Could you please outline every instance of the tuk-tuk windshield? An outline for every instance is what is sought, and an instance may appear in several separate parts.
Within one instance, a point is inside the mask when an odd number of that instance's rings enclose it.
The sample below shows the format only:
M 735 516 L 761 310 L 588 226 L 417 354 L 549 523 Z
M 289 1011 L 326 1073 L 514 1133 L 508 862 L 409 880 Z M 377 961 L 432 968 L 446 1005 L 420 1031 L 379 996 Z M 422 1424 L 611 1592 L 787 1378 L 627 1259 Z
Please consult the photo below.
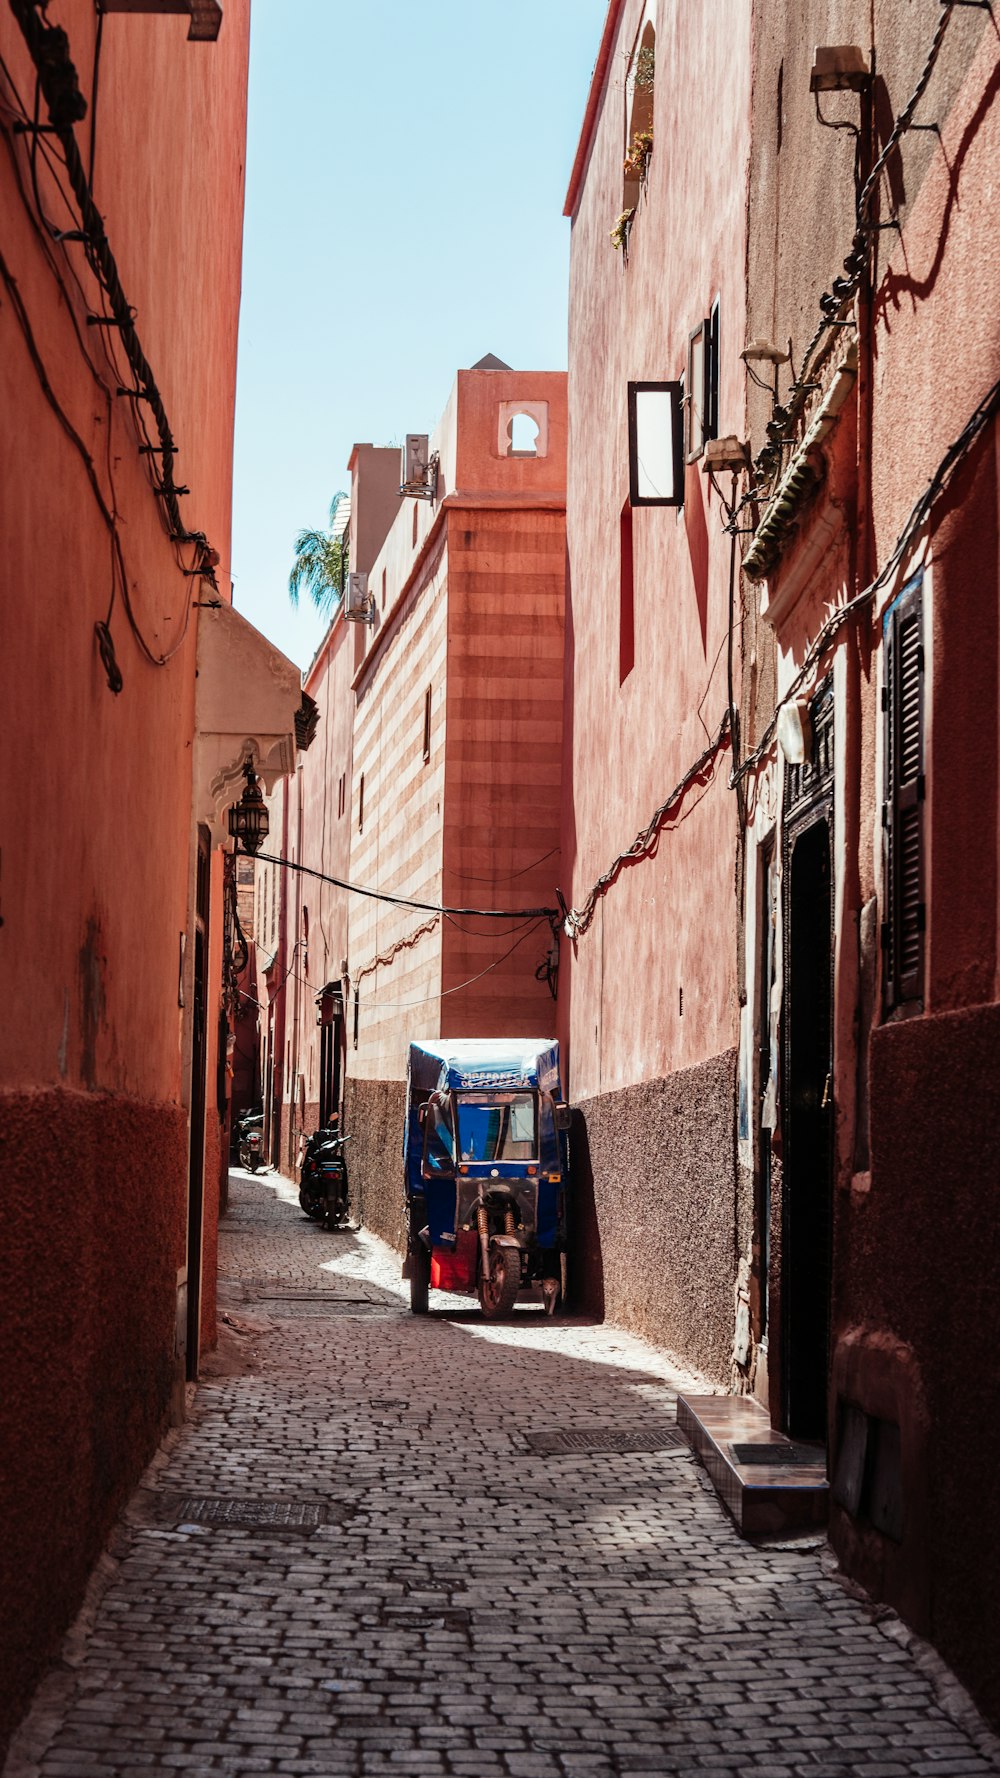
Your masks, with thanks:
M 505 1161 L 516 1162 L 536 1160 L 538 1156 L 536 1095 L 532 1092 L 492 1092 L 486 1093 L 459 1093 L 455 1098 L 459 1153 L 462 1161 L 485 1162 Z
M 424 1178 L 454 1173 L 454 1140 L 449 1105 L 433 1096 L 426 1106 L 422 1171 Z

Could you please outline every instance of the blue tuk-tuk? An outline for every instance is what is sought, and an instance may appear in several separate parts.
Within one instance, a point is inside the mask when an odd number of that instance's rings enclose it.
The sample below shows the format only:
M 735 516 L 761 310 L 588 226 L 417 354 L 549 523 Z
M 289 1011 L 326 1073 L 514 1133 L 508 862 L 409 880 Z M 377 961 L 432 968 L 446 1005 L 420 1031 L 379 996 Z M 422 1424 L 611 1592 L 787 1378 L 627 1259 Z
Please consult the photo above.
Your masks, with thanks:
M 570 1110 L 561 1095 L 558 1044 L 551 1039 L 443 1040 L 410 1043 L 404 1159 L 408 1244 L 403 1276 L 409 1278 L 411 1311 L 427 1313 L 429 1287 L 478 1296 L 483 1315 L 491 1320 L 510 1312 L 520 1295 L 535 1301 L 540 1294 L 549 1316 L 566 1296 L 566 1248 Z

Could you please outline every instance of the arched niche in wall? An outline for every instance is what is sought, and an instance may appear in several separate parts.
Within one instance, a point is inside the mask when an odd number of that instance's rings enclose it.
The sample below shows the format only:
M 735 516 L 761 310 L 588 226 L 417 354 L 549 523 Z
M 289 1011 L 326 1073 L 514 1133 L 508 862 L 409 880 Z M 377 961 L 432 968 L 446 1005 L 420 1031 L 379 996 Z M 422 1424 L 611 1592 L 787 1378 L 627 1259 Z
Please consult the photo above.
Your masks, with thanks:
M 646 175 L 653 144 L 655 53 L 655 28 L 651 19 L 647 18 L 638 34 L 630 62 L 626 83 L 626 122 L 622 204 L 623 213 L 637 206 Z
M 548 454 L 548 403 L 544 401 L 515 401 L 502 402 L 499 406 L 498 421 L 497 452 L 501 457 L 542 458 Z

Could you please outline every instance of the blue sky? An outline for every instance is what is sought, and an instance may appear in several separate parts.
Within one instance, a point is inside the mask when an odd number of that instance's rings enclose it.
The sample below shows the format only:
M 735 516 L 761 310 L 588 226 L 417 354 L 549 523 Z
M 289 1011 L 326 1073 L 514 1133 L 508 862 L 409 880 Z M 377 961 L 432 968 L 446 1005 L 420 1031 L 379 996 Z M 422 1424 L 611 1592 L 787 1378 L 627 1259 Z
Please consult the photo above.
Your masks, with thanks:
M 236 603 L 246 616 L 302 666 L 309 662 L 325 625 L 306 603 L 294 614 L 286 590 L 296 530 L 325 524 L 331 495 L 347 485 L 346 464 L 353 441 L 399 442 L 407 431 L 430 431 L 446 401 L 455 372 L 490 351 L 519 369 L 565 368 L 569 223 L 561 214 L 607 0 L 424 0 L 365 0 L 253 0 L 244 261 L 236 431 L 233 568 Z

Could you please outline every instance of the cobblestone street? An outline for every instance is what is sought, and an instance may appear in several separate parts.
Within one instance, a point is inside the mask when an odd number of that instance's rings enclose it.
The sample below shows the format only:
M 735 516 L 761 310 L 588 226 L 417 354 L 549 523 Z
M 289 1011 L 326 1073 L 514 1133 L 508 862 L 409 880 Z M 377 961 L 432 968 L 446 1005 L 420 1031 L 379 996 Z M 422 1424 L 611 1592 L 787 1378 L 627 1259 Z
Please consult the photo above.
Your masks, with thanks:
M 322 1233 L 302 1218 L 286 1181 L 235 1173 L 220 1245 L 225 1338 L 184 1427 L 172 1436 L 136 1496 L 84 1614 L 17 1743 L 7 1772 L 55 1778 L 130 1778 L 163 1772 L 485 1778 L 598 1778 L 697 1773 L 744 1778 L 883 1778 L 997 1773 L 996 1747 L 942 1669 L 888 1616 L 879 1621 L 840 1585 L 820 1547 L 752 1547 L 739 1538 L 686 1448 L 618 1454 L 531 1454 L 524 1435 L 564 1428 L 667 1429 L 683 1377 L 654 1349 L 610 1326 L 549 1323 L 529 1309 L 497 1327 L 436 1293 L 426 1321 L 408 1315 L 397 1257 L 365 1233 Z

